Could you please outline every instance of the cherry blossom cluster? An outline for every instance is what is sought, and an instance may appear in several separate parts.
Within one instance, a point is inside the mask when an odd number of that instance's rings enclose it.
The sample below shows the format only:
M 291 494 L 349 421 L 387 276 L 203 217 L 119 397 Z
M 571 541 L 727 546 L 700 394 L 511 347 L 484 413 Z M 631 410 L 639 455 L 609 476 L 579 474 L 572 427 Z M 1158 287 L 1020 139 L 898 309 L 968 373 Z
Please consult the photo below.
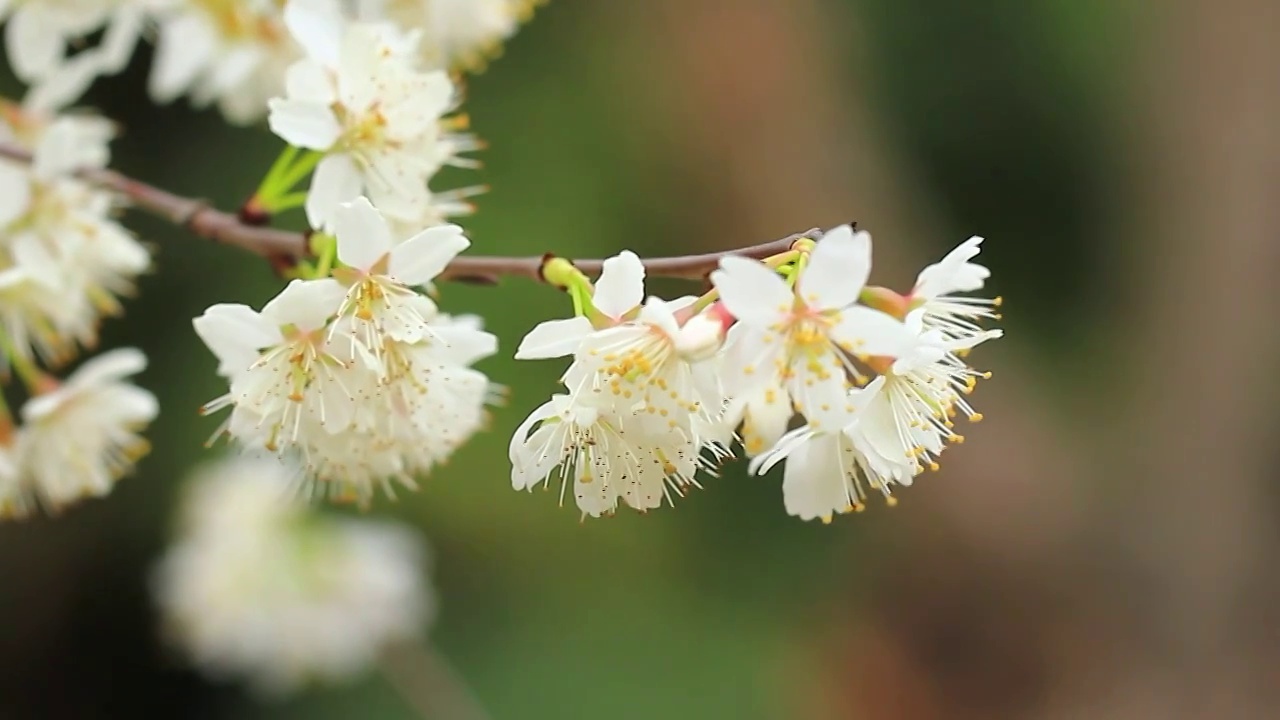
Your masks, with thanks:
M 297 478 L 306 490 L 340 500 L 367 502 L 377 488 L 392 492 L 392 480 L 413 488 L 414 479 L 441 462 L 486 423 L 485 407 L 500 391 L 470 364 L 496 351 L 496 338 L 481 329 L 478 317 L 445 315 L 421 290 L 469 243 L 456 225 L 430 227 L 396 245 L 387 220 L 363 197 L 338 206 L 333 219 L 338 267 L 327 277 L 294 280 L 259 311 L 240 304 L 216 304 L 195 320 L 195 330 L 219 359 L 219 372 L 229 381 L 229 392 L 204 406 L 208 412 L 232 408 L 221 429 L 249 451 L 267 450 L 299 464 L 303 472 Z
M 646 512 L 698 485 L 697 472 L 714 470 L 740 440 L 754 474 L 785 462 L 783 486 L 786 511 L 801 518 L 830 521 L 835 514 L 863 509 L 869 492 L 878 492 L 891 502 L 893 485 L 906 486 L 925 468 L 938 469 L 937 459 L 948 444 L 963 442 L 953 419 L 981 420 L 966 398 L 982 374 L 963 359 L 974 346 L 1002 334 L 981 327 L 1001 301 L 961 295 L 981 288 L 990 272 L 973 261 L 982 239 L 974 237 L 922 272 L 908 295 L 866 285 L 871 269 L 871 237 L 843 225 L 815 239 L 800 239 L 789 251 L 762 261 L 728 255 L 711 275 L 711 293 L 669 301 L 643 295 L 644 265 L 629 251 L 607 261 L 596 284 L 563 261 L 552 260 L 543 268 L 548 280 L 564 288 L 574 301 L 575 317 L 539 324 L 521 343 L 516 358 L 573 357 L 561 380 L 565 390 L 534 411 L 517 430 L 510 446 L 513 487 L 526 490 L 559 476 L 562 496 L 570 484 L 579 509 L 587 516 L 611 515 L 620 504 Z
M 316 514 L 289 491 L 290 472 L 274 459 L 243 458 L 217 461 L 197 471 L 185 490 L 174 541 L 154 571 L 153 588 L 169 641 L 201 669 L 218 678 L 244 680 L 264 694 L 281 695 L 313 681 L 344 681 L 367 669 L 389 645 L 416 640 L 435 615 L 435 597 L 425 578 L 426 549 L 419 535 L 406 527 L 364 520 L 339 519 Z
M 111 351 L 85 363 L 62 383 L 47 371 L 61 369 L 83 350 L 96 347 L 101 319 L 121 313 L 120 297 L 132 294 L 134 279 L 151 265 L 148 251 L 113 217 L 119 199 L 78 177 L 79 170 L 105 167 L 109 157 L 108 143 L 115 130 L 109 122 L 89 115 L 59 115 L 49 93 L 33 92 L 22 103 L 0 100 L 0 141 L 28 151 L 31 163 L 0 160 L 0 362 L 19 377 L 29 397 L 15 415 L 0 402 L 0 517 L 24 517 L 40 505 L 53 512 L 86 496 L 103 496 L 149 449 L 140 433 L 158 413 L 155 397 L 126 381 L 146 366 L 145 356 L 133 349 Z

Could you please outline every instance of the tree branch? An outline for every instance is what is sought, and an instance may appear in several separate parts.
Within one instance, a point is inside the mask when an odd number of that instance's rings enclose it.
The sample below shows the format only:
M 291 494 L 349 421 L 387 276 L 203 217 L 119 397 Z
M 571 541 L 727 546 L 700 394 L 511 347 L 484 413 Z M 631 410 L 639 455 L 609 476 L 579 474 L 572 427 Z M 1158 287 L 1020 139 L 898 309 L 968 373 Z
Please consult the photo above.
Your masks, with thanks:
M 131 206 L 184 228 L 199 237 L 240 248 L 263 257 L 277 267 L 305 258 L 308 254 L 307 234 L 245 223 L 236 215 L 219 210 L 203 200 L 181 196 L 108 169 L 85 169 L 78 174 L 83 180 L 127 198 Z M 721 257 L 736 255 L 760 259 L 789 250 L 794 241 L 804 237 L 816 239 L 822 233 L 816 228 L 773 241 L 734 250 L 683 256 L 653 258 L 642 260 L 649 276 L 701 280 L 717 267 Z M 540 271 L 546 257 L 460 256 L 450 263 L 438 279 L 485 284 L 494 284 L 503 276 L 523 277 L 541 281 Z M 32 160 L 30 151 L 0 142 L 0 157 L 26 163 Z M 602 269 L 603 259 L 583 259 L 572 261 L 584 273 L 596 276 Z

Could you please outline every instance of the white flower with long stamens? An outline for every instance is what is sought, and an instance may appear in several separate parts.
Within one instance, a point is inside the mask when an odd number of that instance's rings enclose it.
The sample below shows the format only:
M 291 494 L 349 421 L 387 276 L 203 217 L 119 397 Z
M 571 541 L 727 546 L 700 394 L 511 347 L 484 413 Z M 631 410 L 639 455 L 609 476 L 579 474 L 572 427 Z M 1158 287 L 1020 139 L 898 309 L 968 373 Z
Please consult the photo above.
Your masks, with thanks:
M 559 467 L 561 480 L 561 501 L 571 481 L 576 502 L 582 512 L 593 517 L 612 514 L 621 500 L 637 510 L 658 508 L 664 499 L 671 501 L 671 493 L 682 494 L 687 486 L 696 484 L 692 477 L 698 466 L 695 448 L 677 434 L 662 436 L 627 425 L 624 419 L 609 411 L 566 395 L 557 395 L 532 413 L 515 432 L 509 452 L 514 490 L 531 489 L 539 484 L 549 484 L 551 476 Z
M 224 461 L 199 471 L 186 495 L 177 537 L 155 570 L 153 589 L 169 640 L 187 653 L 198 668 L 214 677 L 247 680 L 256 690 L 277 695 L 300 689 L 310 681 L 349 681 L 369 669 L 391 644 L 416 641 L 434 615 L 435 600 L 424 576 L 427 548 L 408 528 L 365 520 L 336 519 L 312 514 L 288 492 L 293 472 L 276 460 L 259 458 Z
M 917 334 L 916 341 L 899 356 L 877 381 L 874 393 L 868 393 L 872 412 L 890 421 L 868 425 L 880 432 L 871 444 L 889 459 L 906 457 L 917 473 L 925 467 L 938 470 L 937 457 L 949 442 L 963 442 L 963 437 L 955 432 L 952 418 L 959 412 L 975 423 L 983 418 L 965 399 L 973 390 L 977 379 L 990 376 L 968 366 L 959 356 L 982 342 L 1002 337 L 1002 330 L 989 330 L 959 338 L 950 337 L 944 330 L 924 326 L 927 310 L 922 308 L 909 313 L 905 325 Z M 893 427 L 892 434 L 883 432 L 885 427 Z
M 979 252 L 983 238 L 974 236 L 955 248 L 939 262 L 929 266 L 919 273 L 914 289 L 907 299 L 909 309 L 924 308 L 923 323 L 927 327 L 940 329 L 950 338 L 962 339 L 981 335 L 985 331 L 976 323 L 984 319 L 1002 319 L 994 310 L 1002 304 L 1002 298 L 976 298 L 958 294 L 980 290 L 991 273 L 987 268 L 971 261 Z
M 201 412 L 211 413 L 230 406 L 234 409 L 223 429 L 243 443 L 263 445 L 274 451 L 284 452 L 345 430 L 351 424 L 358 397 L 372 393 L 382 369 L 370 353 L 355 342 L 335 345 L 328 339 L 328 319 L 335 314 L 347 290 L 334 279 L 293 281 L 258 313 L 242 305 L 222 304 L 213 306 L 193 322 L 197 332 L 220 361 L 220 370 L 230 378 L 230 392 L 206 404 Z
M 366 198 L 360 197 L 353 202 L 340 205 L 333 215 L 333 226 L 337 244 L 337 257 L 346 266 L 336 270 L 334 275 L 349 288 L 338 312 L 339 317 L 354 317 L 353 330 L 365 329 L 396 342 L 415 343 L 430 333 L 429 322 L 438 312 L 434 302 L 411 288 L 429 284 L 470 243 L 457 225 L 445 225 L 428 228 L 398 244 L 394 244 L 388 223 Z M 366 337 L 366 342 L 375 353 L 380 353 L 383 339 Z
M 158 406 L 152 393 L 128 383 L 125 379 L 145 369 L 147 359 L 139 350 L 129 348 L 107 352 L 86 362 L 56 388 L 33 397 L 24 404 L 21 411 L 23 425 L 18 435 L 19 479 L 24 496 L 36 500 L 49 511 L 55 511 L 85 497 L 102 497 L 109 493 L 118 479 L 132 470 L 135 463 L 149 451 L 149 444 L 138 434 L 157 416 Z M 16 505 L 19 512 L 30 509 L 34 503 L 19 501 Z
M 340 204 L 366 194 L 381 211 L 399 217 L 417 217 L 429 199 L 427 180 L 455 155 L 455 147 L 443 141 L 442 118 L 454 105 L 455 88 L 445 72 L 419 72 L 404 49 L 414 47 L 416 36 L 400 36 L 392 26 L 359 24 L 343 27 L 341 17 L 323 18 L 292 4 L 285 11 L 287 25 L 309 56 L 290 67 L 286 79 L 286 97 L 271 99 L 269 121 L 272 131 L 293 145 L 326 154 L 316 167 L 306 205 L 307 216 L 313 227 L 327 229 L 334 220 L 331 212 Z
M 806 426 L 787 432 L 776 445 L 754 459 L 750 467 L 750 472 L 763 474 L 785 460 L 783 487 L 784 506 L 789 514 L 807 520 L 819 519 L 829 523 L 835 514 L 859 511 L 864 508 L 867 488 L 878 489 L 891 498 L 887 485 L 868 469 L 866 461 L 848 432 L 818 433 Z
M 762 388 L 784 390 L 787 396 L 777 401 L 793 405 L 815 430 L 837 430 L 852 421 L 854 409 L 847 395 L 859 373 L 853 359 L 874 355 L 894 355 L 910 336 L 901 322 L 882 312 L 855 304 L 871 269 L 871 241 L 867 232 L 855 233 L 850 226 L 840 226 L 819 240 L 794 280 L 794 287 L 760 262 L 732 256 L 723 259 L 711 277 L 727 310 L 739 319 L 725 357 L 725 386 L 731 398 Z

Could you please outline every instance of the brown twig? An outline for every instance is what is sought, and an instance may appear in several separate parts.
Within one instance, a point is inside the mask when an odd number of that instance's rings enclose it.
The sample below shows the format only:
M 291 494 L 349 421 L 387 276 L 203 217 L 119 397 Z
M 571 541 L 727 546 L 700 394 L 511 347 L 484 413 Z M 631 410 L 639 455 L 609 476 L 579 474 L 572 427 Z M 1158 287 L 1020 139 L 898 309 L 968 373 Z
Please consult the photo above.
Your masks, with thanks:
M 85 169 L 79 174 L 84 180 L 123 196 L 131 206 L 185 228 L 197 236 L 243 249 L 265 258 L 277 268 L 308 256 L 306 234 L 245 223 L 236 215 L 219 210 L 205 201 L 178 195 L 111 170 L 101 169 Z M 734 250 L 683 256 L 652 258 L 643 261 L 648 275 L 695 280 L 703 279 L 717 267 L 720 259 L 728 255 L 763 258 L 786 251 L 798 239 L 804 237 L 817 238 L 821 231 L 812 229 L 777 240 Z M 527 257 L 489 256 L 459 256 L 447 267 L 438 279 L 485 284 L 496 283 L 503 275 L 539 280 L 545 255 Z M 31 162 L 30 151 L 0 142 L 0 156 L 22 162 Z M 573 260 L 577 268 L 590 275 L 599 274 L 603 259 Z

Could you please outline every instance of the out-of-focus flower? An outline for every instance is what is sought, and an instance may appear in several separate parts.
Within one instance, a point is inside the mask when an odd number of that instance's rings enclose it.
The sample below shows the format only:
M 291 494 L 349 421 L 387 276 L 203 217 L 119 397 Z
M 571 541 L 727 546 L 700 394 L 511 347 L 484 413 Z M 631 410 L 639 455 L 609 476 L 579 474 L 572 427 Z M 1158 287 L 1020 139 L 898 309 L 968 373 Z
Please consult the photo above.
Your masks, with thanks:
M 112 217 L 118 198 L 77 178 L 77 170 L 105 167 L 109 156 L 107 144 L 114 130 L 107 120 L 88 115 L 55 116 L 10 104 L 0 105 L 0 138 L 30 150 L 34 159 L 30 164 L 0 159 L 0 293 L 7 301 L 0 310 L 0 324 L 20 353 L 34 352 L 51 364 L 69 360 L 77 344 L 91 348 L 96 343 L 99 318 L 121 313 L 119 297 L 133 293 L 133 279 L 151 264 L 145 248 Z
M 52 512 L 83 498 L 105 496 L 151 447 L 139 434 L 157 415 L 158 407 L 155 396 L 125 380 L 146 367 L 146 357 L 137 349 L 127 348 L 107 352 L 84 363 L 61 384 L 28 400 L 21 409 L 22 426 L 18 432 L 16 443 L 19 494 L 10 501 L 12 514 L 23 515 L 32 510 L 36 501 Z
M 275 458 L 244 458 L 217 462 L 199 471 L 191 481 L 181 509 L 177 537 L 155 570 L 153 588 L 168 638 L 203 671 L 214 677 L 246 681 L 259 691 L 278 694 L 298 690 L 310 681 L 335 682 L 351 679 L 369 668 L 389 645 L 417 639 L 435 615 L 435 598 L 424 577 L 426 554 L 423 542 L 409 528 L 371 521 L 338 519 L 315 514 L 288 490 L 294 473 Z
M 146 12 L 157 4 L 154 0 L 8 0 L 0 4 L 0 20 L 6 20 L 4 42 L 9 62 L 18 78 L 29 83 L 41 82 L 60 71 L 67 63 L 83 56 L 97 73 L 119 72 L 126 63 L 141 33 Z M 82 50 L 73 57 L 67 57 L 67 48 L 104 27 L 105 33 L 100 46 Z
M 285 28 L 283 17 L 284 4 L 275 0 L 170 0 L 155 12 L 156 46 L 149 82 L 149 91 L 155 102 L 168 103 L 185 94 L 198 107 L 216 104 L 229 123 L 246 124 L 260 120 L 267 112 L 267 100 L 282 93 L 286 68 L 302 53 Z M 304 2 L 313 13 L 339 15 L 340 7 L 332 0 L 291 0 L 290 4 Z
M 483 69 L 487 61 L 498 54 L 502 45 L 544 0 L 356 0 L 357 14 L 361 19 L 390 21 L 405 29 L 420 29 L 424 36 L 420 54 L 428 67 L 465 69 L 474 71 Z

